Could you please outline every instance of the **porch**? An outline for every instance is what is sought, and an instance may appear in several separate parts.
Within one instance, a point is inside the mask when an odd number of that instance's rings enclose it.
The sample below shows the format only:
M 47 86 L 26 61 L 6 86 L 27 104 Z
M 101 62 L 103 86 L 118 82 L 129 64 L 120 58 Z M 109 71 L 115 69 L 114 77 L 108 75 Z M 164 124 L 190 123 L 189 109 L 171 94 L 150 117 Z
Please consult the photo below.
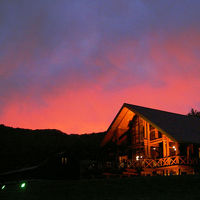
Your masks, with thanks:
M 132 160 L 128 160 L 123 163 L 121 162 L 119 166 L 121 167 L 119 168 L 123 167 L 128 169 L 132 169 L 139 168 L 139 167 L 143 169 L 148 168 L 157 168 L 170 166 L 177 165 L 197 165 L 199 164 L 199 160 L 195 159 L 188 159 L 184 156 L 171 156 L 169 157 L 162 158 L 156 159 L 146 159 Z
M 150 175 L 164 175 L 166 176 L 171 175 L 192 174 L 199 173 L 199 160 L 197 159 L 187 159 L 187 157 L 181 156 L 171 156 L 169 157 L 162 158 L 156 159 L 146 159 L 132 160 L 134 161 L 129 160 L 119 163 L 119 168 L 124 170 L 123 174 L 126 175 L 145 175 L 143 176 Z

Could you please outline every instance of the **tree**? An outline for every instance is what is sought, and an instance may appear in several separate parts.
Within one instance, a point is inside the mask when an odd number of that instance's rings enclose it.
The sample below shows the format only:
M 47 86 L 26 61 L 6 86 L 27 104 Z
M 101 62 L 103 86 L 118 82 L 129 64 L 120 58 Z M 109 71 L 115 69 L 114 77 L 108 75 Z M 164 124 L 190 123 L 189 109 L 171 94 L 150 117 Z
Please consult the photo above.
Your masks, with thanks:
M 189 111 L 188 116 L 192 116 L 200 118 L 200 111 L 196 110 L 192 108 L 190 112 Z

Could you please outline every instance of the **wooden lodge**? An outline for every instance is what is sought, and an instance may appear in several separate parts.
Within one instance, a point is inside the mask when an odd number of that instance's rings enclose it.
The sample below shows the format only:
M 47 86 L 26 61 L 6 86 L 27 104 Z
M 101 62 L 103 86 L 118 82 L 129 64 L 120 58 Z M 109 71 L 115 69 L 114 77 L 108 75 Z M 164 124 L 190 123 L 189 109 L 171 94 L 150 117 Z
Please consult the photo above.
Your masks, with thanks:
M 200 119 L 194 117 L 157 110 L 129 104 L 124 104 L 108 129 L 107 133 L 102 142 L 103 152 L 103 164 L 106 169 L 116 169 L 121 170 L 123 174 L 142 175 L 169 175 L 192 174 L 199 173 L 200 169 Z

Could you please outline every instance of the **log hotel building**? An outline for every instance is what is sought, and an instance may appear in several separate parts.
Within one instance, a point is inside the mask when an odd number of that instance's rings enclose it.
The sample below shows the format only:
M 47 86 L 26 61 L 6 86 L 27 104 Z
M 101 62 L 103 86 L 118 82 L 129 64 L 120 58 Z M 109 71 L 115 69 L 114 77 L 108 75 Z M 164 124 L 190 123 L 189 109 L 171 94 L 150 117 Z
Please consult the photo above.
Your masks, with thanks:
M 124 174 L 141 175 L 171 175 L 192 174 L 199 173 L 200 167 L 200 119 L 195 117 L 172 113 L 154 109 L 128 104 L 124 104 L 111 124 L 102 142 L 103 152 L 103 160 L 104 166 L 115 169 L 122 169 Z

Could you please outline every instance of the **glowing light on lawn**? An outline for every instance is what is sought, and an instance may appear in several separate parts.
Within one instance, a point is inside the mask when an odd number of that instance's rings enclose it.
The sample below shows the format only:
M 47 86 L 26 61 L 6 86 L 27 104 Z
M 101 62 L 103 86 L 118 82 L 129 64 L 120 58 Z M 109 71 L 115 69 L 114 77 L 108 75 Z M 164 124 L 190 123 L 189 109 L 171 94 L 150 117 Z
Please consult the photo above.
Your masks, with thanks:
M 26 187 L 26 183 L 24 182 L 20 184 L 20 188 L 22 188 L 22 189 Z
M 6 185 L 4 185 L 0 188 L 3 190 L 5 189 Z

